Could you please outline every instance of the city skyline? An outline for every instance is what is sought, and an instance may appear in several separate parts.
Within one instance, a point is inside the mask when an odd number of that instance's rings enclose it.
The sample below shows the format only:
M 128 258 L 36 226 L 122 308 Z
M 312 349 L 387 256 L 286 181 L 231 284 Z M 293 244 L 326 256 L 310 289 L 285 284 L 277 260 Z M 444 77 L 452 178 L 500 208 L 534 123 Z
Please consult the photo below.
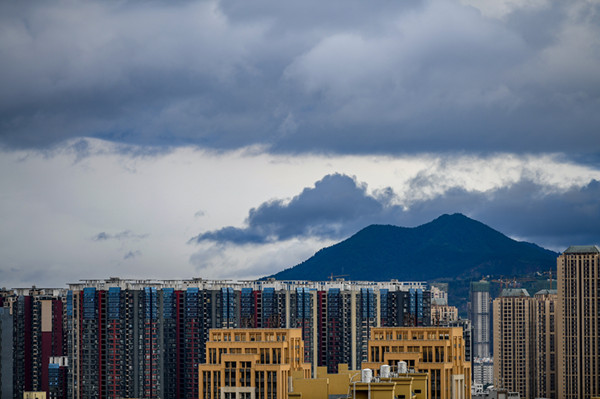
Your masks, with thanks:
M 294 346 L 303 356 L 294 355 L 296 366 L 303 362 L 304 378 L 317 375 L 369 368 L 384 374 L 383 364 L 400 368 L 400 361 L 416 372 L 428 371 L 431 398 L 470 397 L 471 355 L 483 339 L 477 337 L 478 313 L 487 311 L 476 304 L 473 330 L 469 321 L 449 320 L 441 323 L 433 310 L 438 303 L 447 303 L 447 293 L 440 286 L 408 281 L 280 281 L 272 279 L 254 281 L 164 280 L 125 280 L 112 277 L 104 280 L 89 280 L 70 284 L 68 289 L 25 288 L 0 292 L 0 351 L 2 355 L 1 391 L 9 396 L 24 390 L 45 391 L 60 399 L 68 390 L 74 397 L 135 396 L 200 398 L 200 392 L 237 392 L 234 368 L 244 375 L 242 397 L 275 389 L 275 385 L 265 387 L 260 372 L 251 371 L 251 363 L 230 363 L 236 361 L 270 363 L 270 359 L 286 358 L 277 348 L 288 333 L 303 341 Z M 596 397 L 598 392 L 597 319 L 596 315 L 599 246 L 571 246 L 556 258 L 558 289 L 535 289 L 535 295 L 523 288 L 505 288 L 493 302 L 493 387 L 520 393 L 521 397 Z M 472 300 L 479 293 L 487 293 L 488 287 L 480 282 L 471 284 Z M 236 343 L 208 347 L 208 334 L 212 334 L 213 341 Z M 271 349 L 265 342 L 278 343 Z M 214 372 L 211 378 L 202 370 Z M 270 338 L 257 337 L 265 332 Z
M 500 1 L 489 4 L 470 0 L 307 4 L 264 1 L 252 6 L 238 0 L 192 1 L 175 2 L 135 2 L 62 1 L 49 4 L 0 3 L 0 87 L 0 276 L 0 287 L 62 286 L 64 282 L 118 275 L 124 278 L 257 278 L 280 271 L 374 223 L 414 227 L 444 214 L 460 212 L 509 235 L 562 253 L 569 245 L 595 245 L 600 235 L 600 149 L 597 128 L 600 124 L 600 27 L 596 20 L 600 5 L 584 0 L 564 4 L 539 0 Z

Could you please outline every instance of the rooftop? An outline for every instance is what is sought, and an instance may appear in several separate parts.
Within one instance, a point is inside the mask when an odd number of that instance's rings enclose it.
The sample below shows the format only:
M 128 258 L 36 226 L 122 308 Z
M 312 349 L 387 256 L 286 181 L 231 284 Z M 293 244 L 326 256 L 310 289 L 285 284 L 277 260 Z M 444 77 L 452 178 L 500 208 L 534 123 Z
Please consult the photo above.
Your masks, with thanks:
M 535 293 L 536 297 L 538 295 L 555 295 L 557 294 L 557 290 L 555 289 L 543 289 Z
M 487 281 L 481 280 L 483 281 L 475 282 L 471 282 L 471 290 L 474 292 L 489 292 L 490 290 L 490 283 Z
M 563 253 L 568 254 L 583 254 L 596 253 L 600 253 L 600 249 L 598 246 L 594 245 L 590 245 L 586 246 L 571 246 Z
M 506 288 L 508 289 L 503 289 L 501 295 L 503 297 L 528 297 L 530 296 L 526 289 L 522 288 Z

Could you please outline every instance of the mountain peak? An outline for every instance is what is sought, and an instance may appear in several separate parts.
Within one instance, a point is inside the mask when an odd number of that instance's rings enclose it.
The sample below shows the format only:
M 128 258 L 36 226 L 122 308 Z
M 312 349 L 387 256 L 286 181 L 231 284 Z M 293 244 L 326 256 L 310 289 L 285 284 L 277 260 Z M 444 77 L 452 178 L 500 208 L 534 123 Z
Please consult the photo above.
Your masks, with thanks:
M 432 280 L 440 278 L 477 278 L 486 274 L 507 275 L 515 275 L 548 269 L 556 264 L 556 258 L 558 254 L 528 243 L 515 241 L 486 225 L 459 213 L 442 215 L 430 222 L 413 228 L 400 227 L 391 225 L 370 225 L 344 241 L 319 251 L 312 257 L 302 263 L 271 276 L 281 280 L 325 280 L 331 275 L 349 275 L 348 279 L 359 280 Z

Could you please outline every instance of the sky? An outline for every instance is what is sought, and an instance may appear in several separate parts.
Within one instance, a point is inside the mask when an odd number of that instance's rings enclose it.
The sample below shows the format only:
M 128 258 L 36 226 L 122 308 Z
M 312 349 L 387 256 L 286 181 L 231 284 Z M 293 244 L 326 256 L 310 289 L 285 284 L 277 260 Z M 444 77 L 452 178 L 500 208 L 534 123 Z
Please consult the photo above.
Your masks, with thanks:
M 57 0 L 50 2 L 9 1 L 0 2 L 0 287 L 61 287 L 70 282 L 115 276 L 146 279 L 252 279 L 284 270 L 373 223 L 415 227 L 446 213 L 462 213 L 513 237 L 561 252 L 571 245 L 600 244 L 600 1 L 495 0 L 317 1 L 130 1 Z

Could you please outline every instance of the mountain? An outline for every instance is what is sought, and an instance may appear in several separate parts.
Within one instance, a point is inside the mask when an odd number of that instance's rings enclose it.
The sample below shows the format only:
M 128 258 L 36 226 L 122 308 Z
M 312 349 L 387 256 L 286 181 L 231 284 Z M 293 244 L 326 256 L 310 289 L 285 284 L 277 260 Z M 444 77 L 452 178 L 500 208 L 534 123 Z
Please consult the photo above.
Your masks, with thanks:
M 516 241 L 482 223 L 460 214 L 447 215 L 445 214 L 429 223 L 413 228 L 400 227 L 389 225 L 370 225 L 344 241 L 319 251 L 313 256 L 302 263 L 271 276 L 279 280 L 329 280 L 330 276 L 343 275 L 348 280 L 384 281 L 394 279 L 405 281 L 424 281 L 458 279 L 475 279 L 485 275 L 507 276 L 522 275 L 539 271 L 546 271 L 556 267 L 556 259 L 559 254 L 530 243 Z

